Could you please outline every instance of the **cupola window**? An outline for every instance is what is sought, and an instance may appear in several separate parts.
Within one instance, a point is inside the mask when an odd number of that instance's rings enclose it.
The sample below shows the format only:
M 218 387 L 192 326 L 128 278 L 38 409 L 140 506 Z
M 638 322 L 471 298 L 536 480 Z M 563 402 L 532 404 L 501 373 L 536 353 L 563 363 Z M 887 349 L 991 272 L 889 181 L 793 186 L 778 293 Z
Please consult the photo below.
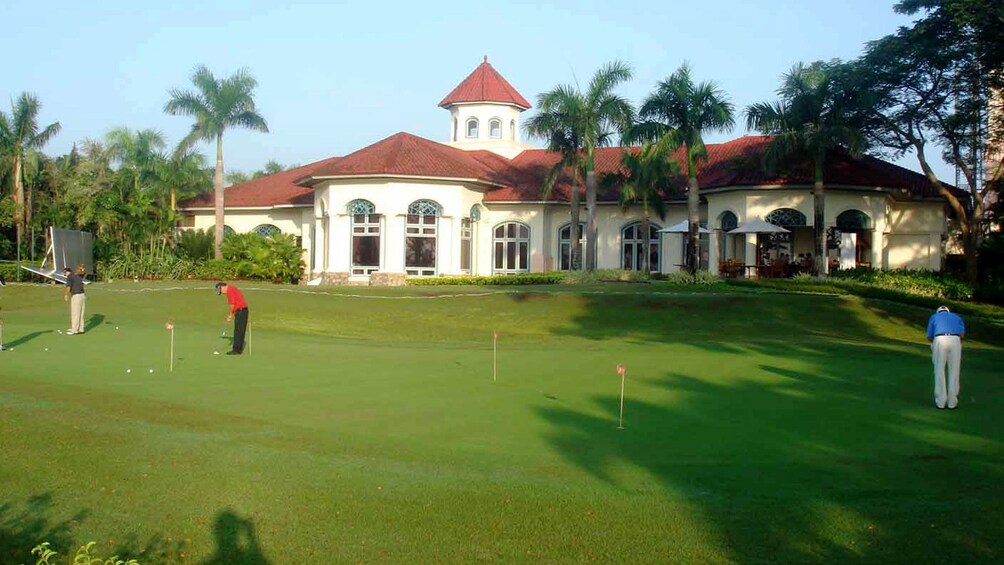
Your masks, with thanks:
M 475 118 L 469 118 L 466 123 L 466 138 L 477 138 L 479 135 L 479 121 Z

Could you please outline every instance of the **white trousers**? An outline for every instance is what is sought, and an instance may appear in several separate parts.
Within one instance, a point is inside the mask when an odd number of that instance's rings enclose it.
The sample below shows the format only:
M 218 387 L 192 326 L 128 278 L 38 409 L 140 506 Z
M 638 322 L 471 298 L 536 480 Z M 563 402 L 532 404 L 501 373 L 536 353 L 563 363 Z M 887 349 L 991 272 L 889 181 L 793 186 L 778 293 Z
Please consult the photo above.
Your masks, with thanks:
M 941 335 L 934 338 L 931 345 L 934 368 L 934 389 L 935 403 L 939 407 L 955 408 L 958 404 L 958 396 L 960 388 L 960 371 L 962 347 L 960 336 Z M 947 384 L 946 381 L 946 364 L 947 366 Z
M 70 331 L 74 333 L 84 333 L 84 328 L 85 294 L 82 293 L 71 295 L 70 300 L 71 311 L 70 326 Z

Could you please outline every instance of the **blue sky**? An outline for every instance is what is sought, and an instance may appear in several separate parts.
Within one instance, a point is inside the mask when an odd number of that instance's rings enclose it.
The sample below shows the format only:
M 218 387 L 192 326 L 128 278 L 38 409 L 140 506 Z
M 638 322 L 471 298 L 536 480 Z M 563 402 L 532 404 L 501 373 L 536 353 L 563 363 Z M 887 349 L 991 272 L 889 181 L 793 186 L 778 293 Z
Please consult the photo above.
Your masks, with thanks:
M 9 54 L 0 77 L 0 104 L 9 112 L 8 100 L 23 91 L 35 92 L 43 102 L 42 123 L 61 122 L 62 132 L 45 148 L 48 154 L 63 153 L 82 138 L 101 138 L 113 126 L 159 129 L 172 145 L 187 133 L 191 119 L 164 115 L 163 108 L 171 88 L 189 88 L 193 67 L 205 63 L 219 78 L 246 66 L 259 83 L 255 99 L 270 128 L 269 135 L 233 129 L 224 139 L 226 169 L 255 170 L 272 158 L 284 164 L 302 164 L 354 151 L 401 130 L 442 142 L 448 134 L 448 113 L 435 105 L 481 62 L 483 55 L 529 100 L 561 83 L 587 82 L 597 68 L 617 58 L 633 66 L 636 75 L 620 92 L 636 103 L 686 60 L 691 61 L 696 79 L 717 81 L 739 110 L 756 101 L 773 99 L 779 76 L 799 61 L 857 57 L 866 42 L 890 33 L 910 20 L 891 11 L 894 0 L 720 0 L 712 2 L 646 1 L 520 2 L 369 2 L 185 1 L 170 2 L 19 2 L 5 8 L 4 43 Z M 739 126 L 731 134 L 710 134 L 708 141 L 720 141 L 744 135 Z M 954 180 L 953 170 L 945 164 L 937 170 L 948 181 Z M 916 159 L 908 156 L 899 163 L 916 170 Z M 213 147 L 200 145 L 203 154 L 213 156 Z

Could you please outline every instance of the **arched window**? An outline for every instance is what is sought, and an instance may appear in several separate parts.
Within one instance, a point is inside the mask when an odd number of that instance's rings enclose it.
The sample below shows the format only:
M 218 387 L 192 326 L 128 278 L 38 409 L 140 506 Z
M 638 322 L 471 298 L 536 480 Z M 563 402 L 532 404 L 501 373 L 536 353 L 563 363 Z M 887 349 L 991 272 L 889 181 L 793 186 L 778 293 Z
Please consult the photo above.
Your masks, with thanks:
M 560 228 L 558 233 L 559 249 L 559 262 L 558 266 L 559 270 L 565 271 L 572 270 L 571 259 L 571 231 L 572 224 L 570 223 Z M 577 269 L 581 267 L 581 263 L 584 259 L 585 255 L 585 223 L 580 222 L 578 232 L 579 265 L 573 266 Z
M 466 138 L 478 138 L 479 132 L 479 121 L 475 118 L 469 118 L 466 122 Z
M 357 199 L 347 203 L 346 210 L 351 218 L 351 275 L 369 275 L 381 269 L 381 215 L 376 213 L 374 204 L 366 200 Z
M 228 225 L 224 225 L 224 231 L 223 229 L 224 237 L 225 237 L 229 235 L 232 235 L 236 233 L 234 229 Z
M 470 218 L 472 222 L 476 222 L 480 221 L 481 217 L 481 207 L 476 204 L 471 207 L 470 214 Z
M 731 259 L 735 257 L 735 241 L 729 241 L 728 232 L 738 227 L 738 219 L 735 213 L 729 211 L 725 211 L 719 217 L 719 224 L 721 232 L 718 237 L 719 253 L 719 260 Z
M 843 212 L 836 217 L 836 228 L 843 232 L 856 232 L 871 229 L 871 223 L 869 218 L 863 211 L 852 209 Z
M 794 227 L 803 227 L 807 225 L 807 220 L 805 214 L 795 209 L 787 208 L 780 208 L 772 211 L 766 216 L 765 221 L 778 226 L 787 228 Z
M 436 275 L 438 227 L 438 218 L 441 214 L 442 208 L 438 203 L 430 200 L 418 200 L 409 205 L 406 220 L 406 228 L 405 271 L 408 276 L 432 276 Z
M 510 132 L 511 140 L 514 141 L 516 140 L 516 128 L 517 128 L 515 120 L 511 120 L 510 125 Z
M 626 226 L 622 231 L 622 268 L 626 270 L 638 271 L 643 269 L 644 262 L 645 238 L 641 223 L 637 222 Z M 655 224 L 649 223 L 649 234 L 650 250 L 648 267 L 650 272 L 658 272 L 660 265 L 660 235 L 658 231 L 661 227 Z
M 269 224 L 263 224 L 256 227 L 251 231 L 257 235 L 264 237 L 268 237 L 272 235 L 281 233 L 281 230 L 277 227 L 273 225 Z
M 453 123 L 452 133 L 452 137 L 451 141 L 457 141 L 458 135 L 458 120 L 454 116 Z
M 493 237 L 494 259 L 493 265 L 495 274 L 509 274 L 529 271 L 529 227 L 521 222 L 507 222 L 494 227 Z
M 720 228 L 723 232 L 727 232 L 738 227 L 738 219 L 735 213 L 729 211 L 725 211 L 720 216 Z
M 502 135 L 501 128 L 501 119 L 494 118 L 489 121 L 489 137 L 495 139 L 501 139 Z

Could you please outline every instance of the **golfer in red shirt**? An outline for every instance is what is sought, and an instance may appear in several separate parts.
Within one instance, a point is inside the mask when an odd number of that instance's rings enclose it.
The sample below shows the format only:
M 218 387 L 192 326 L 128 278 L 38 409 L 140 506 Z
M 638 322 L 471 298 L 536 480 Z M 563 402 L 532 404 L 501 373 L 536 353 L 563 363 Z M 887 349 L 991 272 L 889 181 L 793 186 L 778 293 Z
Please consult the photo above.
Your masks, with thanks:
M 218 294 L 225 294 L 230 307 L 230 311 L 227 317 L 227 322 L 234 320 L 234 326 L 232 350 L 226 353 L 229 355 L 239 355 L 243 353 L 249 313 L 247 304 L 242 294 L 237 287 L 223 282 L 217 282 L 215 286 Z

